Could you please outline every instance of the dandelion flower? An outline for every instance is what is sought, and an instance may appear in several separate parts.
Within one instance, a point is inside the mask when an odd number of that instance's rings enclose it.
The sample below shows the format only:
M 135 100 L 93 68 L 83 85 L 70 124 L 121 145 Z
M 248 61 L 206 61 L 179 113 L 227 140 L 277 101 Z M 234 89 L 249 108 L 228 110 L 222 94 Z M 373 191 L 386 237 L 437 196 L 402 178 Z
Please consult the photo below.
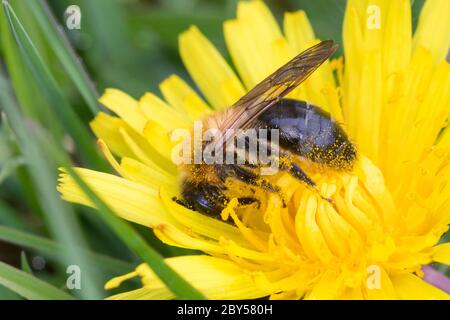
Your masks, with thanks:
M 450 217 L 450 130 L 446 130 L 450 98 L 450 68 L 445 58 L 450 42 L 450 3 L 446 0 L 426 0 L 415 32 L 412 36 L 410 0 L 349 1 L 346 8 L 343 32 L 344 57 L 327 62 L 288 97 L 311 102 L 329 112 L 341 123 L 358 148 L 358 160 L 352 172 L 340 172 L 311 166 L 306 169 L 316 182 L 321 193 L 333 199 L 334 206 L 301 183 L 283 172 L 275 177 L 286 198 L 286 207 L 276 194 L 260 194 L 261 206 L 238 210 L 228 207 L 222 215 L 232 223 L 194 212 L 171 200 L 179 191 L 177 168 L 170 160 L 173 144 L 169 135 L 175 128 L 190 128 L 194 120 L 210 113 L 230 106 L 246 92 L 295 55 L 319 41 L 303 11 L 285 13 L 282 29 L 262 1 L 239 2 L 237 9 L 237 18 L 224 22 L 224 36 L 236 73 L 197 27 L 191 27 L 179 36 L 180 54 L 186 68 L 203 95 L 199 95 L 180 77 L 172 75 L 160 84 L 162 99 L 149 92 L 137 100 L 116 89 L 108 89 L 100 100 L 115 116 L 100 112 L 90 125 L 99 139 L 99 146 L 119 176 L 78 168 L 78 173 L 122 218 L 152 228 L 156 236 L 168 245 L 199 250 L 205 254 L 168 258 L 167 263 L 195 287 L 211 299 L 246 299 L 264 297 L 278 299 L 449 299 L 448 294 L 423 280 L 422 267 L 433 262 L 450 264 L 450 244 L 438 242 L 447 229 Z M 140 276 L 143 288 L 113 296 L 112 299 L 168 299 L 174 296 L 146 265 L 142 263 L 134 272 L 110 280 L 105 288 L 114 288 L 129 278 Z M 92 205 L 71 177 L 62 173 L 59 189 L 66 201 Z M 376 6 L 378 16 L 370 17 L 369 5 Z

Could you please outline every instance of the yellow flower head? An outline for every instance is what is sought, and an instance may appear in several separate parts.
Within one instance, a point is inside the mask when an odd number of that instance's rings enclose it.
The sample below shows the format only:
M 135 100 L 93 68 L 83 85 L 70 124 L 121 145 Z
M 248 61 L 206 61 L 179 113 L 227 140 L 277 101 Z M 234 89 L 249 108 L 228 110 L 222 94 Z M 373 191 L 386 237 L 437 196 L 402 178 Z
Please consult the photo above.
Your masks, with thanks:
M 450 2 L 446 0 L 427 0 L 422 10 L 416 33 L 412 36 L 410 0 L 348 0 L 343 31 L 345 62 L 340 58 L 325 63 L 288 97 L 311 102 L 329 112 L 342 124 L 358 149 L 358 160 L 351 172 L 339 172 L 305 164 L 305 169 L 317 184 L 320 194 L 283 172 L 274 179 L 284 195 L 285 207 L 278 195 L 255 191 L 261 206 L 235 209 L 233 200 L 217 219 L 187 209 L 171 199 L 180 193 L 177 167 L 170 161 L 173 144 L 169 136 L 176 128 L 191 128 L 193 121 L 213 112 L 230 106 L 250 89 L 298 53 L 319 41 L 303 11 L 285 14 L 282 31 L 263 1 L 239 2 L 236 19 L 224 22 L 224 33 L 227 46 L 238 75 L 195 26 L 180 35 L 179 42 L 181 57 L 193 80 L 203 94 L 205 100 L 175 74 L 160 83 L 163 100 L 148 92 L 137 101 L 119 90 L 108 89 L 99 100 L 117 116 L 100 113 L 91 124 L 106 157 L 121 177 L 84 169 L 77 169 L 86 182 L 123 218 L 152 228 L 156 236 L 168 245 L 199 250 L 206 254 L 168 258 L 167 263 L 210 299 L 244 299 L 268 296 L 274 299 L 330 299 L 449 298 L 447 294 L 422 280 L 421 266 L 434 262 L 450 264 L 450 243 L 436 244 L 447 229 L 450 217 L 450 130 L 446 130 L 450 101 L 450 67 L 445 58 L 450 42 Z M 140 276 L 144 285 L 141 289 L 116 295 L 112 298 L 162 299 L 174 296 L 146 265 L 140 265 L 133 273 L 112 279 L 105 286 L 111 289 L 130 277 Z M 92 205 L 70 176 L 62 173 L 59 189 L 66 201 Z M 328 203 L 321 194 L 334 200 Z M 112 153 L 121 158 L 120 164 Z

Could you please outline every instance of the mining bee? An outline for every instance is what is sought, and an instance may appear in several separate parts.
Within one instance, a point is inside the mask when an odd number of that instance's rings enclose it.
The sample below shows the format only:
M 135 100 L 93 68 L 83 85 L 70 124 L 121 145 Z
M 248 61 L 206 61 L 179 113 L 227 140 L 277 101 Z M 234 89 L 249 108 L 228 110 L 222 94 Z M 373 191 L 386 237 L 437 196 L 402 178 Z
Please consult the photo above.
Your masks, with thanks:
M 280 150 L 278 154 L 278 169 L 288 173 L 311 188 L 316 188 L 316 184 L 299 165 L 300 160 L 307 161 L 337 170 L 350 170 L 356 159 L 356 149 L 340 125 L 326 112 L 318 107 L 304 101 L 282 98 L 298 86 L 335 52 L 336 48 L 333 41 L 327 39 L 305 50 L 265 79 L 236 102 L 232 107 L 205 117 L 202 121 L 204 128 L 215 128 L 220 133 L 211 140 L 201 145 L 202 150 L 214 150 L 215 154 L 223 152 L 230 141 L 233 146 L 238 134 L 224 134 L 231 129 L 264 129 L 277 130 L 278 134 L 277 146 Z M 252 195 L 256 188 L 269 192 L 280 192 L 279 188 L 268 179 L 260 174 L 262 164 L 257 161 L 248 161 L 249 151 L 240 152 L 237 148 L 236 157 L 245 160 L 235 163 L 210 163 L 182 164 L 181 169 L 181 198 L 173 198 L 176 202 L 198 212 L 217 217 L 227 205 L 231 198 L 237 198 L 239 205 L 244 206 L 260 202 Z M 243 192 L 239 185 L 248 185 L 247 192 Z M 271 142 L 271 135 L 266 140 Z M 267 141 L 263 148 L 268 146 Z

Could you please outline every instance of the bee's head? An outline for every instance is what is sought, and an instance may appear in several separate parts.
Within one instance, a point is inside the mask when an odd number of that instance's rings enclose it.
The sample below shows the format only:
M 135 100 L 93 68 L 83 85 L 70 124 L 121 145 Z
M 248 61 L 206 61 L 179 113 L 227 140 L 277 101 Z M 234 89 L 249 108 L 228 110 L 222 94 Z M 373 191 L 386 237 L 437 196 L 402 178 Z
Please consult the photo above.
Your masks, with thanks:
M 208 183 L 204 182 L 196 184 L 188 182 L 185 182 L 183 185 L 182 195 L 183 199 L 176 201 L 179 203 L 191 209 L 201 213 L 213 216 L 217 216 L 225 207 L 227 200 L 223 193 L 223 189 L 218 186 Z

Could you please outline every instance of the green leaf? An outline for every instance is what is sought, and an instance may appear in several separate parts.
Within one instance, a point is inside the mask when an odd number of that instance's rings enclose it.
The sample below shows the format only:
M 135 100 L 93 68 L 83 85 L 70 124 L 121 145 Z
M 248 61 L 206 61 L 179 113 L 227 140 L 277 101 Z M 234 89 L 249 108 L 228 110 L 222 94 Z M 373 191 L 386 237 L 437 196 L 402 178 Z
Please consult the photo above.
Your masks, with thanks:
M 93 138 L 71 107 L 48 68 L 44 63 L 39 53 L 31 40 L 12 7 L 7 0 L 3 0 L 3 4 L 7 20 L 11 31 L 15 38 L 24 59 L 30 68 L 34 76 L 42 91 L 46 96 L 54 113 L 49 113 L 49 117 L 57 124 L 59 120 L 55 118 L 55 114 L 59 116 L 60 120 L 74 138 L 78 150 L 84 151 L 81 155 L 91 167 L 107 171 L 108 167 L 103 159 L 99 155 L 92 142 Z
M 25 272 L 12 267 L 0 261 L 0 284 L 6 287 L 27 299 L 38 300 L 72 300 L 74 297 L 43 281 Z
M 26 254 L 23 250 L 21 253 L 20 259 L 21 257 L 21 269 L 25 272 L 32 275 L 33 274 L 32 269 L 28 262 L 26 255 Z
M 37 195 L 44 212 L 47 225 L 56 239 L 67 247 L 67 250 L 59 252 L 65 260 L 66 265 L 76 263 L 85 271 L 82 280 L 84 290 L 80 290 L 80 294 L 87 298 L 95 299 L 103 296 L 99 282 L 99 278 L 94 272 L 94 268 L 90 267 L 91 262 L 79 248 L 85 246 L 85 241 L 82 234 L 80 226 L 71 207 L 61 200 L 56 190 L 56 168 L 51 166 L 51 157 L 43 151 L 46 149 L 36 137 L 34 133 L 30 133 L 30 128 L 25 126 L 18 107 L 13 98 L 7 81 L 0 75 L 0 102 L 3 108 L 17 139 L 18 144 L 29 169 L 31 179 L 36 187 Z M 56 142 L 50 142 L 56 145 Z
M 22 297 L 9 289 L 1 285 L 0 286 L 0 300 L 22 300 Z
M 132 50 L 128 27 L 126 21 L 126 9 L 123 1 L 99 0 L 79 0 L 78 2 L 84 15 L 82 19 L 82 29 L 86 28 L 93 38 L 99 41 L 89 49 L 95 54 L 95 62 L 110 68 L 115 68 L 114 64 L 119 63 L 125 59 L 130 57 L 129 54 Z M 69 0 L 69 3 L 73 3 L 73 0 Z
M 30 226 L 25 222 L 24 222 L 18 214 L 4 202 L 5 201 L 0 200 L 0 225 L 4 225 L 13 227 L 18 229 L 25 230 L 31 230 Z
M 7 122 L 2 118 L 2 124 L 0 132 L 0 185 L 15 172 L 18 167 L 24 164 L 24 160 L 21 156 L 16 154 L 15 149 L 15 142 L 13 137 L 13 133 L 11 132 Z
M 0 144 L 0 166 L 16 156 L 16 153 L 14 149 L 15 143 L 14 135 L 9 126 L 3 113 L 1 115 Z
M 2 31 L 0 35 L 3 52 L 3 58 L 14 89 L 18 100 L 19 101 L 25 115 L 29 118 L 39 122 L 51 132 L 56 137 L 62 140 L 63 134 L 63 129 L 59 122 L 52 121 L 52 112 L 33 77 L 30 77 L 30 71 L 23 59 L 21 53 L 11 32 L 8 32 L 9 26 L 6 16 L 3 12 L 0 16 L 0 27 Z M 37 27 L 33 25 L 33 19 L 26 19 L 25 23 L 34 31 L 34 41 L 37 41 L 36 45 L 43 47 L 40 38 L 36 32 Z M 24 7 L 25 2 L 20 1 L 14 3 L 16 9 L 20 12 L 26 12 L 27 8 Z
M 187 10 L 165 10 L 157 7 L 147 11 L 143 5 L 138 5 L 131 8 L 131 14 L 134 19 L 130 19 L 131 26 L 135 29 L 142 30 L 150 30 L 159 36 L 160 41 L 174 51 L 178 50 L 178 36 L 190 26 L 195 25 L 217 46 L 220 51 L 224 52 L 226 48 L 223 38 L 223 21 L 227 18 L 232 18 L 232 16 L 227 17 L 223 15 L 223 8 L 215 10 L 209 10 L 197 8 L 193 11 Z
M 45 256 L 64 262 L 59 253 L 67 250 L 67 248 L 49 239 L 34 235 L 11 228 L 3 226 L 0 226 L 0 240 L 20 246 L 35 250 Z M 132 264 L 115 259 L 108 256 L 85 250 L 83 250 L 88 259 L 92 261 L 98 269 L 107 270 L 114 274 L 128 273 L 134 269 Z
M 40 27 L 45 34 L 49 43 L 68 75 L 76 86 L 88 105 L 93 115 L 96 115 L 100 110 L 99 104 L 97 103 L 98 93 L 94 85 L 86 72 L 84 67 L 71 46 L 62 28 L 58 23 L 49 8 L 46 2 L 42 0 L 28 0 L 27 3 L 31 11 L 34 15 Z
M 0 170 L 0 184 L 1 184 L 11 175 L 15 172 L 18 167 L 24 164 L 24 162 L 23 158 L 19 156 L 20 157 L 14 157 L 10 159 L 9 159 L 4 163 L 1 165 Z

